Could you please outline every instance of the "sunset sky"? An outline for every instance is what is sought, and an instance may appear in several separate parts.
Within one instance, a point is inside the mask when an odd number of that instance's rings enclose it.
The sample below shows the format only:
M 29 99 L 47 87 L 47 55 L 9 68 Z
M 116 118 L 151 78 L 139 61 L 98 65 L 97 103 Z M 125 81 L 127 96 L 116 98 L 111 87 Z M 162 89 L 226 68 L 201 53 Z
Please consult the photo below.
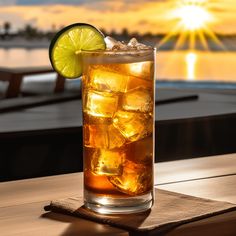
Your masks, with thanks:
M 148 0 L 116 0 L 114 1 L 108 0 L 24 0 L 0 0 L 0 26 L 3 22 L 10 21 L 14 30 L 22 27 L 26 24 L 31 24 L 45 30 L 49 29 L 55 24 L 56 28 L 76 22 L 86 22 L 94 25 L 100 28 L 104 28 L 108 31 L 114 29 L 120 32 L 123 28 L 127 28 L 131 32 L 137 31 L 141 33 L 149 32 L 156 33 L 166 33 L 172 30 L 181 18 L 179 8 L 187 2 L 193 2 L 201 7 L 208 14 L 209 18 L 207 23 L 209 28 L 214 32 L 227 34 L 236 33 L 236 0 Z

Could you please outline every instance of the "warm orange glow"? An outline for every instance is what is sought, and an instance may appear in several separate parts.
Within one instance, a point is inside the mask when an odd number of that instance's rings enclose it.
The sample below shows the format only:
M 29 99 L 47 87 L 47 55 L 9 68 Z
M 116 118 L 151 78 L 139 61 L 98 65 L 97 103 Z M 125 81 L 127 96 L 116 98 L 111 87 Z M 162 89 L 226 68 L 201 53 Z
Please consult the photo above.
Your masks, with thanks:
M 186 66 L 186 70 L 187 68 L 186 74 L 187 80 L 194 80 L 196 78 L 195 73 L 196 62 L 197 58 L 197 54 L 193 52 L 188 52 L 190 53 L 187 53 L 185 58 Z
M 236 32 L 235 28 L 236 14 L 236 0 L 181 0 L 133 1 L 127 1 L 123 0 L 115 1 L 106 0 L 100 1 L 96 0 L 86 1 L 80 1 L 68 0 L 68 4 L 60 4 L 60 2 L 66 2 L 57 0 L 43 1 L 35 0 L 34 3 L 38 2 L 38 5 L 32 4 L 28 0 L 28 5 L 24 4 L 17 4 L 21 1 L 7 0 L 9 1 L 0 1 L 0 16 L 0 26 L 7 20 L 12 24 L 12 29 L 16 30 L 19 28 L 23 28 L 25 24 L 31 24 L 41 29 L 46 30 L 51 29 L 53 24 L 57 28 L 76 22 L 87 22 L 100 28 L 104 28 L 108 31 L 114 30 L 120 32 L 123 28 L 127 28 L 131 32 L 147 33 L 147 32 L 164 34 L 170 32 L 179 21 L 182 28 L 202 28 L 204 24 L 210 25 L 211 31 L 226 34 L 231 34 Z M 196 18 L 203 18 L 203 19 L 196 20 Z M 70 2 L 76 3 L 78 4 L 70 4 Z M 55 2 L 54 5 L 49 3 Z M 12 3 L 7 5 L 7 2 Z
M 184 5 L 175 11 L 174 14 L 176 17 L 180 19 L 180 23 L 184 26 L 186 30 L 194 30 L 199 29 L 203 27 L 209 22 L 211 21 L 212 17 L 208 11 L 203 7 L 195 4 L 188 4 Z
M 208 42 L 209 38 L 214 42 L 220 47 L 224 50 L 224 46 L 216 36 L 211 28 L 212 24 L 216 21 L 214 14 L 208 9 L 209 0 L 176 0 L 176 5 L 173 11 L 170 12 L 169 17 L 170 19 L 175 20 L 176 24 L 173 26 L 171 31 L 163 38 L 159 44 L 160 46 L 168 42 L 171 37 L 177 36 L 177 40 L 175 44 L 175 49 L 181 48 L 188 43 L 188 49 L 196 49 L 196 41 L 198 40 L 203 48 L 207 50 L 209 49 Z

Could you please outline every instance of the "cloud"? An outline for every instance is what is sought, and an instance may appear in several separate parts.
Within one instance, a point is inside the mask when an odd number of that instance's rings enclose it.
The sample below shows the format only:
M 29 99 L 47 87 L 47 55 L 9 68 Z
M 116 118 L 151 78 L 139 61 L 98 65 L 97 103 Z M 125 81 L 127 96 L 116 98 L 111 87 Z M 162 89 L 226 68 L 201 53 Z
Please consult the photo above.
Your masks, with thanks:
M 0 0 L 0 5 L 20 5 L 24 6 L 41 5 L 53 5 L 57 4 L 70 5 L 82 5 L 86 4 L 87 6 L 96 4 L 111 5 L 107 3 L 109 3 L 113 2 L 114 4 L 114 1 L 108 0 Z M 148 2 L 145 0 L 116 0 L 115 4 L 119 4 L 121 3 L 127 6 L 130 5 L 138 5 L 143 3 L 147 3 Z M 148 1 L 149 3 L 158 2 L 163 2 L 172 1 L 170 0 L 150 0 Z
M 16 4 L 16 0 L 0 0 L 0 6 L 4 6 L 15 5 Z
M 77 5 L 86 4 L 94 2 L 98 3 L 99 2 L 104 0 L 95 0 L 91 1 L 85 0 L 0 0 L 0 5 L 6 5 L 4 6 L 15 5 L 29 6 L 34 5 L 41 5 L 56 4 L 73 5 Z

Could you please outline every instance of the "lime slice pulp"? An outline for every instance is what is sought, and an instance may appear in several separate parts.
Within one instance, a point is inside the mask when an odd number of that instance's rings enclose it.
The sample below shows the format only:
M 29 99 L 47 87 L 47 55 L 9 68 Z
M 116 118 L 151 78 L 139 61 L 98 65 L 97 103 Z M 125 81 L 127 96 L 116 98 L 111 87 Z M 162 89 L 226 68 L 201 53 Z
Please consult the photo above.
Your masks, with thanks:
M 49 57 L 52 65 L 55 70 L 62 76 L 66 78 L 76 78 L 82 75 L 82 57 L 81 52 L 84 50 L 92 51 L 93 50 L 105 50 L 106 46 L 104 39 L 104 35 L 97 29 L 93 26 L 88 24 L 82 23 L 77 23 L 68 26 L 64 28 L 56 34 L 51 43 L 49 49 Z

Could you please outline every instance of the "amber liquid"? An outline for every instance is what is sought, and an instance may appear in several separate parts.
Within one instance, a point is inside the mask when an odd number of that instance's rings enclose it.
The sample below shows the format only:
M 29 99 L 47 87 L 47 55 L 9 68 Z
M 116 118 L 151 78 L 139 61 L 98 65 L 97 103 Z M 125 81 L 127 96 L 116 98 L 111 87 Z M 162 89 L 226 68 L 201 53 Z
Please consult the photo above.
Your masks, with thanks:
M 84 68 L 83 83 L 83 126 L 84 186 L 85 190 L 100 196 L 119 197 L 130 197 L 142 195 L 152 191 L 153 185 L 153 136 L 154 124 L 153 120 L 154 108 L 154 96 L 153 61 L 143 61 L 143 62 L 116 64 L 89 64 Z

